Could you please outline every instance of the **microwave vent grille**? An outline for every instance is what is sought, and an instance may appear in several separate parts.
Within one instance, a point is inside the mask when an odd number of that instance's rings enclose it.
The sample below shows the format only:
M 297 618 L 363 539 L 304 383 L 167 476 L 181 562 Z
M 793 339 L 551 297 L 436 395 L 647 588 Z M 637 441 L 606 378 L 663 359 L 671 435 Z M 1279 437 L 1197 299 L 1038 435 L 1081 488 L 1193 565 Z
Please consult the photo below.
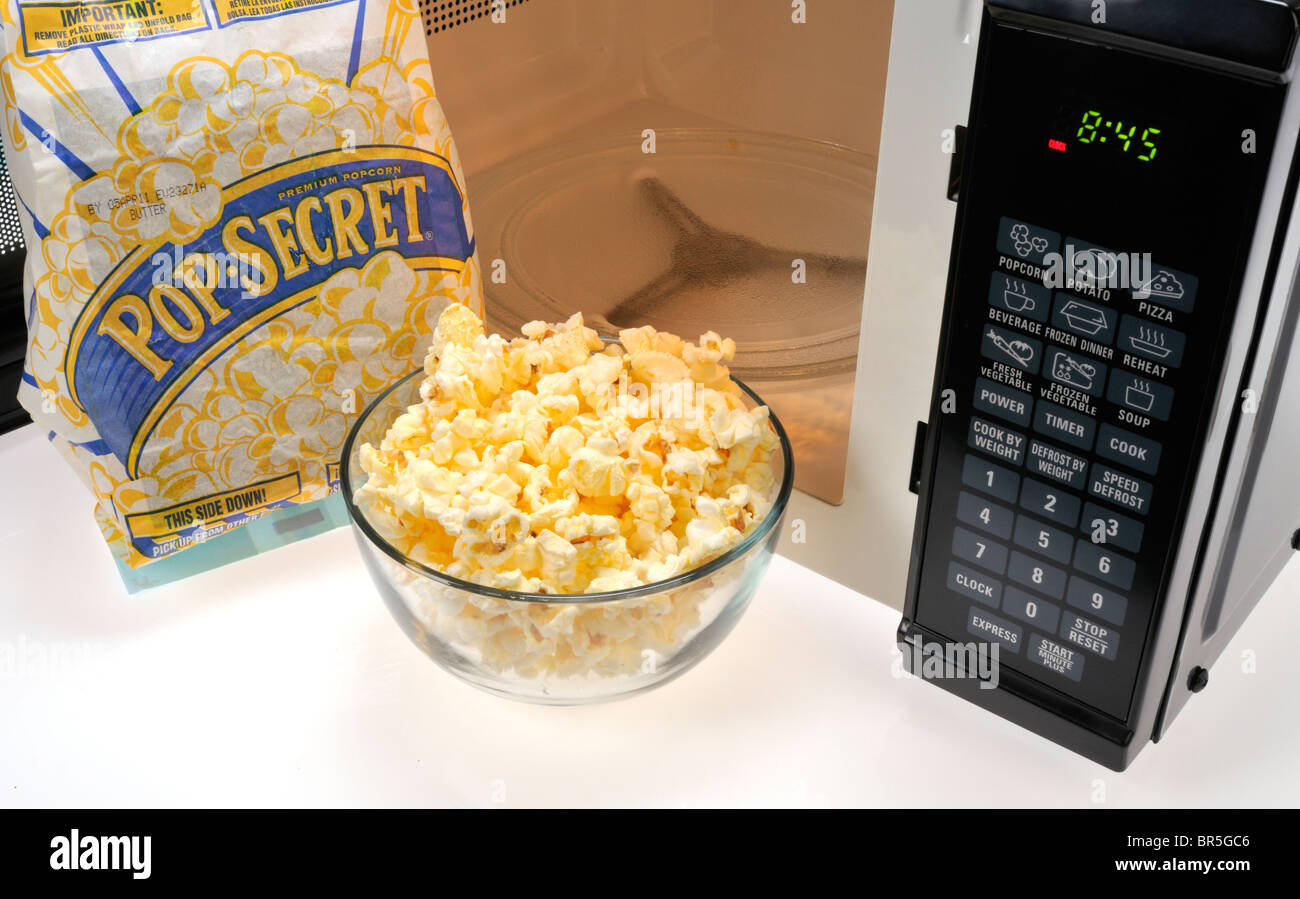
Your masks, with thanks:
M 442 32 L 454 27 L 491 15 L 495 6 L 502 5 L 499 0 L 421 0 L 421 8 L 427 36 Z M 504 7 L 509 8 L 518 6 L 529 0 L 505 0 Z

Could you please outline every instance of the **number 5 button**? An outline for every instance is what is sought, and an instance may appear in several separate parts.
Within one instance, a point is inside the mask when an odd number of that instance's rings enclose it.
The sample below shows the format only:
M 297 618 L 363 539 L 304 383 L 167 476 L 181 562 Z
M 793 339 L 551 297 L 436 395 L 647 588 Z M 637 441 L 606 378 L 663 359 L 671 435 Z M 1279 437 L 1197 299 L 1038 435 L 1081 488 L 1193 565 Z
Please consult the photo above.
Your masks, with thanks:
M 1122 590 L 1130 590 L 1134 578 L 1136 566 L 1132 559 L 1116 554 L 1110 547 L 1096 545 L 1080 539 L 1075 555 L 1074 568 L 1090 577 L 1095 577 Z
M 1072 550 L 1073 538 L 1068 534 L 1060 529 L 1043 524 L 1022 515 L 1017 517 L 1014 535 L 1015 543 L 1032 551 L 1064 564 L 1069 564 Z

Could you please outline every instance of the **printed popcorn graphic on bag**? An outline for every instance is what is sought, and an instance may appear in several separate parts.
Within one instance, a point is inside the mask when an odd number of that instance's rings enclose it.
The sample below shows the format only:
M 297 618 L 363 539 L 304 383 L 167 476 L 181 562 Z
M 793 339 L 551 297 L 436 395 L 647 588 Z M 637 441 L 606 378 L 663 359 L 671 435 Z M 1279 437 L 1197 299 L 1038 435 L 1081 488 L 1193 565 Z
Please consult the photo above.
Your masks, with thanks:
M 481 289 L 462 169 L 434 88 L 416 0 L 129 0 L 125 2 L 8 2 L 3 8 L 5 55 L 0 69 L 6 153 L 29 249 L 24 285 L 29 341 L 20 400 L 93 491 L 100 528 L 116 553 L 131 567 L 164 557 L 283 506 L 323 498 L 338 489 L 338 457 L 347 429 L 368 401 L 422 358 L 441 311 L 456 302 L 482 313 Z

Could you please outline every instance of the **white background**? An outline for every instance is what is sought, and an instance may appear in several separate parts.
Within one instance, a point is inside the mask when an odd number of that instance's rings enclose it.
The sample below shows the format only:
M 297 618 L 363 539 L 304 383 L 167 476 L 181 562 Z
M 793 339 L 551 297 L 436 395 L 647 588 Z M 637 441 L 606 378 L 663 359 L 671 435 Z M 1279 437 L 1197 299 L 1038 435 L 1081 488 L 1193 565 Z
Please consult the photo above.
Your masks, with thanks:
M 896 611 L 778 557 L 746 616 L 725 643 L 698 667 L 662 689 L 623 702 L 575 709 L 538 708 L 485 695 L 442 672 L 403 637 L 368 580 L 349 530 L 343 529 L 143 594 L 127 596 L 91 516 L 89 494 L 34 427 L 0 437 L 0 644 L 16 662 L 0 672 L 0 806 L 305 805 L 605 806 L 762 805 L 1004 806 L 1295 805 L 1300 799 L 1300 725 L 1293 692 L 1300 677 L 1294 635 L 1300 632 L 1300 566 L 1292 564 L 1213 670 L 1209 688 L 1191 701 L 1163 743 L 1148 746 L 1126 774 L 1115 774 L 915 679 L 894 674 Z M 37 642 L 46 649 L 86 644 L 91 650 L 82 663 L 44 672 L 22 662 Z M 1255 651 L 1257 674 L 1242 673 L 1240 661 L 1244 650 Z

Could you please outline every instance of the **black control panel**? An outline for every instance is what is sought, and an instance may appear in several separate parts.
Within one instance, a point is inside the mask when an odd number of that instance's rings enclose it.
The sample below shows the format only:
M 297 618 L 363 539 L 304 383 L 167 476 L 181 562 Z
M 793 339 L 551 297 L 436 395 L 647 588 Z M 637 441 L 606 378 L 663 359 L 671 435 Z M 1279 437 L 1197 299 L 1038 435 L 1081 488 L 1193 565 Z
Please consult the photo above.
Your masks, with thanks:
M 998 645 L 1000 664 L 1054 697 L 1121 723 L 1128 721 L 1155 613 L 1163 602 L 1173 547 L 1186 526 L 1186 502 L 1213 403 L 1284 96 L 1282 86 L 1011 23 L 986 20 L 961 183 L 961 197 L 937 378 L 907 618 L 937 639 Z

